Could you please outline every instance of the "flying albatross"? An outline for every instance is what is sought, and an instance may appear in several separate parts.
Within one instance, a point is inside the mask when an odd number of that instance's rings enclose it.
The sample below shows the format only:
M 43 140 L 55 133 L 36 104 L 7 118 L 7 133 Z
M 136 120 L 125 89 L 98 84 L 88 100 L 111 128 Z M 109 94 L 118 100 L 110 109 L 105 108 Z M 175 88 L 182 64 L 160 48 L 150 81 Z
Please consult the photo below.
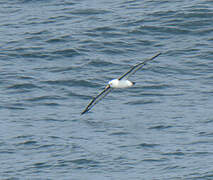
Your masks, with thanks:
M 125 73 L 120 77 L 118 79 L 114 79 L 108 82 L 108 83 L 102 92 L 100 92 L 97 96 L 93 98 L 87 106 L 81 113 L 81 115 L 85 114 L 87 112 L 96 104 L 108 94 L 112 89 L 117 88 L 127 88 L 133 86 L 135 83 L 128 80 L 128 77 L 132 75 L 137 71 L 143 67 L 147 62 L 152 60 L 159 56 L 162 53 L 158 53 L 152 57 L 132 66 L 130 70 Z

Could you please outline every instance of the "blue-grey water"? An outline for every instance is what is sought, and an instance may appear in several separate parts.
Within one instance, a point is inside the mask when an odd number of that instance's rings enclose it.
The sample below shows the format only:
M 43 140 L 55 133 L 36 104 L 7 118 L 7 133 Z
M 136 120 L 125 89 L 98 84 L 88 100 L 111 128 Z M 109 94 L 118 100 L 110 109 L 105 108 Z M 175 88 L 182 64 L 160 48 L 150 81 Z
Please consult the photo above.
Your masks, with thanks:
M 146 180 L 213 179 L 213 48 L 213 0 L 206 0 L 161 1 L 155 0 L 65 0 L 61 1 L 51 0 L 15 0 L 11 1 L 1 0 L 0 5 L 0 179 L 5 180 L 41 179 L 84 180 Z M 123 90 L 114 90 L 88 113 L 82 116 L 80 114 L 93 96 L 102 90 L 109 80 L 119 77 L 133 65 L 159 52 L 163 52 L 160 56 L 151 62 L 129 79 L 137 83 L 135 87 Z

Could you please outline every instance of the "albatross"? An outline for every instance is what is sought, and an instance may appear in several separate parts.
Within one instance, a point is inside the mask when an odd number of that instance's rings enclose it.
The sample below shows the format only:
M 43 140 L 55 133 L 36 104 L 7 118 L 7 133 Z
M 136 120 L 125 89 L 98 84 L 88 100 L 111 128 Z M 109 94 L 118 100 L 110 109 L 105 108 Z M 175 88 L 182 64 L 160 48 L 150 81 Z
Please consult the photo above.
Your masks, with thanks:
M 102 92 L 100 92 L 97 96 L 93 98 L 83 111 L 82 110 L 81 115 L 85 114 L 86 113 L 90 110 L 102 99 L 113 89 L 120 88 L 127 88 L 133 86 L 135 83 L 128 80 L 128 76 L 129 77 L 135 73 L 137 71 L 143 67 L 147 62 L 152 60 L 159 56 L 162 53 L 158 53 L 152 57 L 147 59 L 142 62 L 136 64 L 131 67 L 128 71 L 118 78 L 116 79 L 110 80 Z

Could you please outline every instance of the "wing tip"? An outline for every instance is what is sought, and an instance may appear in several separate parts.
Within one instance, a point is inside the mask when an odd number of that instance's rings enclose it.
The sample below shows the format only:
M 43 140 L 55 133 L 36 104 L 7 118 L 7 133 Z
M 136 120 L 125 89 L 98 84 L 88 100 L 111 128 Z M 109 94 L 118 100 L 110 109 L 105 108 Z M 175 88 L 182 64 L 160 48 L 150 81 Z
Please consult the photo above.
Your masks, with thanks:
M 154 58 L 155 58 L 163 53 L 159 52 L 155 55 L 154 54 Z
M 83 111 L 79 114 L 82 115 L 83 115 L 87 112 L 89 111 L 87 109 Z

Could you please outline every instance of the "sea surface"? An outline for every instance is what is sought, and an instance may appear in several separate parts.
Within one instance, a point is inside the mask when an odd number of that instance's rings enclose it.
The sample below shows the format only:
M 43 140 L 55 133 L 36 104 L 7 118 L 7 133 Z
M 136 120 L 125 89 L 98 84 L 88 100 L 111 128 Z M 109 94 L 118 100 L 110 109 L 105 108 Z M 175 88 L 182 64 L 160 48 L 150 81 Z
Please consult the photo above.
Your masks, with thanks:
M 171 1 L 149 0 L 38 0 L 0 0 L 0 180 L 7 180 L 181 180 L 213 180 L 213 0 L 175 0 Z M 94 107 L 90 112 L 80 115 L 90 100 L 100 92 L 111 79 L 116 78 L 128 71 L 131 66 L 153 56 L 159 52 L 163 53 L 130 78 L 130 80 L 136 82 L 135 87 L 119 90 L 114 90 Z

